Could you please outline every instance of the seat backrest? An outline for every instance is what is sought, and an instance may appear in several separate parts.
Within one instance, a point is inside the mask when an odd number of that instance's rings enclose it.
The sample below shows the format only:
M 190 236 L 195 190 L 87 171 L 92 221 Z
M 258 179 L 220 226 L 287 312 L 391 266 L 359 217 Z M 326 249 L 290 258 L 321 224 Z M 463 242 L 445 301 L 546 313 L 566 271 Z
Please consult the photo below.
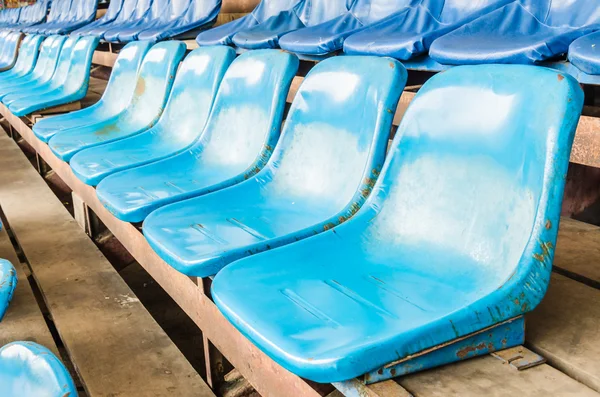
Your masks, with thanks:
M 66 12 L 68 15 L 68 9 L 64 10 L 65 5 L 64 5 L 67 0 L 53 0 L 50 6 L 50 10 L 47 17 L 47 22 L 56 22 L 60 16 L 61 14 Z
M 292 8 L 304 0 L 262 0 L 257 6 L 251 13 L 258 23 L 262 23 L 269 18 L 278 14 L 283 11 L 288 10 Z
M 185 13 L 191 4 L 191 0 L 169 0 L 168 4 L 166 8 L 166 12 L 159 16 L 161 21 L 170 22 L 178 19 L 182 17 Z
M 411 255 L 413 264 L 426 277 L 456 281 L 455 285 L 469 285 L 476 280 L 478 294 L 496 293 L 499 288 L 517 288 L 510 302 L 524 290 L 537 291 L 540 300 L 548 283 L 571 147 L 583 102 L 583 93 L 574 78 L 549 69 L 522 65 L 481 65 L 456 67 L 433 77 L 419 90 L 404 116 L 391 146 L 385 166 L 369 200 L 354 220 L 368 225 L 375 251 L 387 246 L 388 255 L 398 256 L 405 251 Z M 529 311 L 538 303 L 530 301 Z
M 337 17 L 350 10 L 349 9 L 348 0 L 306 0 L 302 5 L 299 11 L 298 16 L 303 23 L 308 26 L 313 26 Z
M 58 10 L 58 14 L 56 18 L 51 21 L 53 22 L 57 22 L 61 23 L 68 22 L 72 16 L 71 9 L 76 9 L 78 0 L 53 0 L 52 4 L 52 8 L 54 8 L 56 3 Z M 84 1 L 86 0 L 81 0 Z
M 147 12 L 144 17 L 144 20 L 148 22 L 156 20 L 160 20 L 163 16 L 169 14 L 170 2 L 169 0 L 153 0 Z
M 167 130 L 173 130 L 169 138 L 190 144 L 198 137 L 203 130 L 213 105 L 213 102 L 225 72 L 236 57 L 235 51 L 232 47 L 218 46 L 196 48 L 184 60 L 177 73 L 175 81 L 164 112 L 158 123 L 159 126 Z
M 66 39 L 64 43 L 60 52 L 54 73 L 50 82 L 51 88 L 57 88 L 62 86 L 68 78 L 68 73 L 72 58 L 72 53 L 79 39 L 79 36 L 71 36 Z
M 233 62 L 225 74 L 217 95 L 211 114 L 197 146 L 202 150 L 202 159 L 208 165 L 217 169 L 225 180 L 251 171 L 250 167 L 266 144 L 274 147 L 280 132 L 287 93 L 298 68 L 299 62 L 296 56 L 276 50 L 255 50 L 241 55 Z
M 456 23 L 475 16 L 481 15 L 487 12 L 490 12 L 495 9 L 501 7 L 514 1 L 515 0 L 471 0 L 467 1 L 463 0 L 444 0 L 444 5 L 440 16 L 440 20 L 445 23 L 450 24 Z
M 150 13 L 151 5 L 152 7 L 153 1 L 151 0 L 137 0 L 135 7 L 129 16 L 124 20 L 131 21 L 135 21 L 140 20 Z
M 97 10 L 97 6 L 98 0 L 72 0 L 74 1 L 71 7 L 71 16 L 70 20 L 74 22 L 81 22 L 93 19 L 95 17 Z
M 41 44 L 43 40 L 43 36 L 39 35 L 27 35 L 23 40 L 20 47 L 18 56 L 17 61 L 13 69 L 15 72 L 24 73 L 31 71 L 35 64 L 38 58 L 38 53 Z
M 36 65 L 33 71 L 33 76 L 36 80 L 40 78 L 49 79 L 54 73 L 63 44 L 66 40 L 66 36 L 56 35 L 47 37 L 42 44 Z
M 123 4 L 116 18 L 115 19 L 114 23 L 118 23 L 126 21 L 133 17 L 137 9 L 138 0 L 123 0 Z
M 27 16 L 23 18 L 19 18 L 21 23 L 38 23 L 44 21 L 48 12 L 48 8 L 49 2 L 48 0 L 38 0 L 35 4 L 25 7 L 29 9 L 28 10 Z
M 122 0 L 111 0 L 109 4 L 108 8 L 106 12 L 102 18 L 105 21 L 110 21 L 116 19 L 119 14 L 123 6 L 124 1 Z
M 210 21 L 216 18 L 220 10 L 221 6 L 221 0 L 191 0 L 190 4 L 186 12 L 180 19 L 184 24 L 192 23 L 201 20 L 208 18 Z
M 88 88 L 90 76 L 90 70 L 93 54 L 99 42 L 99 38 L 95 36 L 86 36 L 79 38 L 71 53 L 71 61 L 62 87 L 58 86 L 57 88 L 61 88 L 65 93 L 72 94 L 85 90 L 82 94 L 84 95 Z
M 357 19 L 366 25 L 380 20 L 406 7 L 414 6 L 420 4 L 422 0 L 357 0 L 352 7 L 351 11 Z
M 600 7 L 597 1 L 581 0 L 550 0 L 550 8 L 546 19 L 546 23 L 553 26 L 561 26 L 580 27 L 592 24 L 600 23 Z

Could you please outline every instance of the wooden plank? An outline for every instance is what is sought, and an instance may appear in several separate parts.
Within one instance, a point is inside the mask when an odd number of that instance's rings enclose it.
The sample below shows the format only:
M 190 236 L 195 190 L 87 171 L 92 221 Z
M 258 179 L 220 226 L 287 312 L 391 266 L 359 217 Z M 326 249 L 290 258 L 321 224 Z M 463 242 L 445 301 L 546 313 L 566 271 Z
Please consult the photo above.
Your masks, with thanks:
M 108 67 L 112 67 L 116 61 L 118 54 L 113 52 L 105 51 L 98 51 L 98 50 L 93 53 L 92 63 L 98 65 L 106 66 Z
M 18 146 L 3 133 L 0 137 L 0 197 L 6 217 L 29 262 L 65 347 L 90 396 L 120 395 L 129 396 L 212 396 L 212 392 L 164 332 L 149 314 L 115 270 L 81 229 L 30 164 Z
M 560 226 L 556 252 L 555 257 L 554 266 L 567 271 L 570 273 L 583 277 L 593 282 L 600 284 L 600 228 L 596 226 L 588 224 L 567 218 L 562 218 Z
M 89 207 L 132 255 L 190 317 L 207 337 L 228 360 L 255 388 L 264 397 L 292 396 L 297 397 L 317 397 L 321 395 L 306 382 L 283 368 L 265 355 L 230 324 L 208 297 L 203 294 L 194 281 L 169 266 L 154 252 L 138 229 L 131 224 L 120 221 L 107 211 L 99 201 L 93 188 L 82 183 L 72 172 L 68 164 L 57 158 L 46 144 L 37 139 L 28 126 L 19 118 L 14 116 L 4 105 L 0 104 L 0 112 L 7 120 L 57 174 Z

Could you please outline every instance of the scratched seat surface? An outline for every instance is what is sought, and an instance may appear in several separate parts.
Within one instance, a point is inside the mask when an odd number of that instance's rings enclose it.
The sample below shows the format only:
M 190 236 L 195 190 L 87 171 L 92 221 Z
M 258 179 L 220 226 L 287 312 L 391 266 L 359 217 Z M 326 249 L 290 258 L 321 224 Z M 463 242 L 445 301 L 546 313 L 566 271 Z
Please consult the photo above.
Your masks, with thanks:
M 100 18 L 92 22 L 87 24 L 71 33 L 71 35 L 79 36 L 92 35 L 91 32 L 95 29 L 105 27 L 116 20 L 123 6 L 123 0 L 111 0 L 109 4 L 105 14 Z
M 233 38 L 233 42 L 237 47 L 249 49 L 266 48 L 278 48 L 279 38 L 283 35 L 302 28 L 310 26 L 314 26 L 332 19 L 348 12 L 353 0 L 306 0 L 299 3 L 292 8 L 281 12 L 269 18 L 260 24 L 238 32 Z
M 381 20 L 407 7 L 420 4 L 423 0 L 356 0 L 349 11 L 326 22 L 294 31 L 280 38 L 279 45 L 283 49 L 300 54 L 318 56 L 324 56 L 342 49 L 344 41 L 348 36 L 361 30 L 366 26 Z
M 0 55 L 0 72 L 9 70 L 14 67 L 17 60 L 18 52 L 23 36 L 20 32 L 1 32 L 4 34 L 0 38 L 1 42 Z
M 115 115 L 92 124 L 58 132 L 49 141 L 49 146 L 55 155 L 65 161 L 69 161 L 74 154 L 81 150 L 111 142 L 143 132 L 154 125 L 161 115 L 173 82 L 176 70 L 185 52 L 185 44 L 177 41 L 157 43 L 147 53 L 140 67 L 133 96 L 127 106 L 122 111 Z
M 514 1 L 515 0 L 477 0 L 466 2 L 462 0 L 426 1 L 418 5 L 396 13 L 382 21 L 374 24 L 346 39 L 344 43 L 344 52 L 348 54 L 365 54 L 389 56 L 402 60 L 408 60 L 417 56 L 427 53 L 432 42 L 436 39 L 477 18 Z
M 147 10 L 138 18 L 131 18 L 118 26 L 110 29 L 105 32 L 103 37 L 106 41 L 115 42 L 126 42 L 134 40 L 136 36 L 143 28 L 151 26 L 164 15 L 168 15 L 171 11 L 170 0 L 152 0 L 146 5 L 144 0 L 138 0 L 138 4 L 136 6 L 136 11 L 139 13 L 140 8 L 145 8 Z
M 477 19 L 434 41 L 430 48 L 430 56 L 436 61 L 443 64 L 517 63 L 528 64 L 559 58 L 566 54 L 571 43 L 576 39 L 598 29 L 600 25 L 600 9 L 595 2 L 584 0 L 523 0 L 523 2 L 514 2 Z
M 196 37 L 196 41 L 200 46 L 219 45 L 233 45 L 232 39 L 235 34 L 243 30 L 251 28 L 260 24 L 284 11 L 289 10 L 302 2 L 304 0 L 262 0 L 251 13 L 235 20 L 202 32 Z
M 15 92 L 21 92 L 36 86 L 44 84 L 50 80 L 54 74 L 63 45 L 67 38 L 63 36 L 54 35 L 47 38 L 42 43 L 37 61 L 33 70 L 25 76 L 5 81 L 0 81 L 0 100 L 9 94 Z
M 377 183 L 363 208 L 349 221 L 315 237 L 233 263 L 216 276 L 211 290 L 216 303 L 232 324 L 283 367 L 303 377 L 319 382 L 346 380 L 533 310 L 544 296 L 549 281 L 570 149 L 583 103 L 583 93 L 574 79 L 549 69 L 520 65 L 460 66 L 433 77 L 418 92 L 402 120 Z
M 572 65 L 576 66 L 580 70 L 591 75 L 600 75 L 600 32 L 596 32 L 582 37 L 572 42 L 569 47 L 568 58 Z
M 6 312 L 11 301 L 18 281 L 17 278 L 16 271 L 12 264 L 8 261 L 0 258 L 0 322 L 1 322 Z
M 280 140 L 264 169 L 244 182 L 227 189 L 160 208 L 148 216 L 144 223 L 143 232 L 152 247 L 169 264 L 184 274 L 201 277 L 212 275 L 234 260 L 309 237 L 324 231 L 348 219 L 361 207 L 381 169 L 390 131 L 393 115 L 406 81 L 406 71 L 401 64 L 389 58 L 367 57 L 337 57 L 319 63 L 306 77 L 295 98 L 287 118 Z
M 30 73 L 35 66 L 37 59 L 40 46 L 43 40 L 43 36 L 39 35 L 28 35 L 23 38 L 20 45 L 18 56 L 16 61 L 14 67 L 4 72 L 0 73 L 0 83 L 14 81 Z
M 93 54 L 98 44 L 99 39 L 93 36 L 83 37 L 72 36 L 65 43 L 64 48 L 69 40 L 74 40 L 74 44 L 66 64 L 59 63 L 54 75 L 47 85 L 32 90 L 29 95 L 17 97 L 13 94 L 4 98 L 3 102 L 15 116 L 24 116 L 34 112 L 66 104 L 80 100 L 86 96 L 88 89 Z
M 61 361 L 48 349 L 34 342 L 13 342 L 0 348 L 0 387 L 4 397 L 77 397 L 78 393 L 70 374 Z
M 97 36 L 103 39 L 105 34 L 109 31 L 119 31 L 119 29 L 124 29 L 131 26 L 133 24 L 140 23 L 149 11 L 152 4 L 152 0 L 123 0 L 123 4 L 120 11 L 117 16 L 112 22 L 94 27 L 84 32 L 87 35 L 92 35 Z
M 45 118 L 37 122 L 32 128 L 35 135 L 44 142 L 48 142 L 50 138 L 60 131 L 64 131 L 93 125 L 112 118 L 124 111 L 133 98 L 139 69 L 146 54 L 152 45 L 149 41 L 128 43 L 119 53 L 111 72 L 110 78 L 101 99 L 93 105 L 84 109 L 60 115 Z
M 224 74 L 235 57 L 235 51 L 231 48 L 222 46 L 195 49 L 185 59 L 178 71 L 165 110 L 154 127 L 140 134 L 111 143 L 83 150 L 74 155 L 70 162 L 74 174 L 87 184 L 95 186 L 107 176 L 116 172 L 164 159 L 188 149 L 201 134 L 211 111 L 216 94 Z
M 141 222 L 151 211 L 164 205 L 231 186 L 250 177 L 263 167 L 278 139 L 287 95 L 291 82 L 297 71 L 299 62 L 295 56 L 277 50 L 258 50 L 243 54 L 234 61 L 225 73 L 204 131 L 195 131 L 202 136 L 187 150 L 175 156 L 150 164 L 116 173 L 105 178 L 98 184 L 97 193 L 101 202 L 118 218 L 130 222 Z

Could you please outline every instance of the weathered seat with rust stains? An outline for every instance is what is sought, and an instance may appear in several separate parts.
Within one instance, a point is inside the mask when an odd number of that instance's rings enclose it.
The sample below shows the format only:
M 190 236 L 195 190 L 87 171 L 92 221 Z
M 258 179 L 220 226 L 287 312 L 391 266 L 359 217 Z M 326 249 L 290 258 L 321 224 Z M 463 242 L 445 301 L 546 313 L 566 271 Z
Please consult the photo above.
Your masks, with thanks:
M 298 91 L 285 124 L 280 140 L 265 167 L 247 180 L 230 188 L 164 207 L 150 214 L 144 223 L 143 231 L 150 244 L 166 262 L 181 272 L 191 276 L 203 277 L 215 274 L 225 266 L 234 260 L 309 237 L 329 229 L 351 217 L 361 206 L 369 194 L 382 165 L 388 141 L 394 111 L 406 81 L 406 71 L 401 64 L 388 58 L 364 57 L 338 57 L 324 61 L 311 70 Z M 235 158 L 236 152 L 230 153 L 224 145 L 221 153 L 211 153 L 212 161 L 218 163 Z
M 524 343 L 523 314 L 535 308 L 544 296 L 549 282 L 570 150 L 583 104 L 583 94 L 575 78 L 548 69 L 521 65 L 460 66 L 431 78 L 418 92 L 402 120 L 380 176 L 367 202 L 351 220 L 315 237 L 235 262 L 216 275 L 212 288 L 213 299 L 225 316 L 264 352 L 289 371 L 318 382 L 339 382 L 368 373 L 367 380 L 401 375 Z M 181 215 L 170 212 L 171 219 L 162 219 L 163 235 L 179 236 L 179 244 L 189 246 L 192 234 L 177 234 Z M 196 199 L 194 211 L 211 208 Z M 216 194 L 205 199 L 223 202 Z
M 172 41 L 155 44 L 145 56 L 139 72 L 133 97 L 126 108 L 116 115 L 93 124 L 57 133 L 49 140 L 49 146 L 55 155 L 65 161 L 69 161 L 74 154 L 83 149 L 111 142 L 143 132 L 154 125 L 162 113 L 173 83 L 175 72 L 185 52 L 185 43 Z
M 99 183 L 97 191 L 100 201 L 119 219 L 131 222 L 141 222 L 152 211 L 164 205 L 225 188 L 240 182 L 252 175 L 264 165 L 278 139 L 289 86 L 298 69 L 298 61 L 295 56 L 273 50 L 269 51 L 256 51 L 241 55 L 231 65 L 225 73 L 206 126 L 183 127 L 180 131 L 195 132 L 198 137 L 193 145 L 180 154 L 149 164 L 110 175 Z M 162 141 L 165 147 L 160 150 L 167 150 L 177 144 L 174 139 L 189 139 L 185 136 L 177 136 L 176 125 L 170 137 Z M 190 98 L 191 106 L 196 105 L 195 98 Z M 197 105 L 205 105 L 200 100 Z

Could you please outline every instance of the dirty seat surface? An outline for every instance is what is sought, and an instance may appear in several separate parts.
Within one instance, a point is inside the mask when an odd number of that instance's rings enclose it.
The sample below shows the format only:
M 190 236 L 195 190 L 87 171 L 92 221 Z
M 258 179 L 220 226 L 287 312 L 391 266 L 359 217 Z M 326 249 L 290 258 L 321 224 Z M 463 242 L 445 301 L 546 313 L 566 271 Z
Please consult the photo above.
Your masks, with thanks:
M 5 314 L 12 299 L 17 283 L 17 278 L 16 271 L 12 264 L 8 261 L 0 258 L 0 322 Z
M 190 147 L 203 131 L 220 83 L 227 69 L 235 57 L 235 51 L 231 48 L 223 46 L 216 46 L 205 48 L 199 48 L 191 52 L 185 59 L 177 73 L 173 88 L 164 112 L 155 126 L 140 134 L 111 143 L 83 150 L 75 155 L 70 162 L 73 171 L 83 182 L 95 186 L 105 177 L 118 171 L 154 162 L 179 153 Z
M 571 63 L 583 72 L 593 75 L 600 75 L 600 32 L 596 32 L 580 38 L 571 43 L 569 49 L 568 58 Z
M 372 195 L 354 218 L 338 227 L 314 237 L 230 264 L 217 275 L 211 288 L 217 306 L 238 329 L 279 364 L 298 375 L 318 382 L 345 381 L 410 355 L 469 334 L 532 310 L 544 296 L 549 280 L 570 150 L 582 106 L 583 94 L 575 80 L 551 70 L 519 65 L 462 66 L 434 76 L 418 92 L 402 121 Z
M 307 76 L 294 100 L 279 143 L 267 165 L 255 176 L 242 183 L 221 191 L 164 207 L 150 214 L 144 223 L 143 231 L 150 244 L 166 262 L 184 274 L 202 277 L 212 275 L 234 260 L 308 237 L 333 227 L 353 215 L 360 207 L 370 192 L 374 181 L 381 169 L 394 111 L 406 80 L 406 71 L 401 64 L 389 58 L 363 57 L 336 57 L 318 64 Z
M 154 125 L 161 115 L 173 82 L 176 69 L 185 53 L 185 45 L 181 42 L 171 41 L 155 44 L 147 53 L 140 68 L 136 83 L 133 97 L 127 107 L 121 112 L 114 116 L 90 125 L 59 132 L 50 139 L 49 146 L 55 155 L 65 161 L 69 161 L 74 154 L 86 148 L 96 146 L 114 141 L 143 132 Z
M 100 201 L 119 219 L 131 222 L 141 222 L 153 210 L 164 205 L 227 187 L 250 177 L 263 167 L 278 139 L 288 90 L 298 68 L 298 61 L 295 56 L 274 50 L 258 50 L 243 54 L 234 61 L 226 72 L 218 92 L 213 108 L 201 137 L 189 149 L 175 156 L 147 165 L 110 175 L 99 183 L 97 191 Z
M 62 362 L 48 349 L 33 342 L 13 342 L 0 348 L 0 389 L 3 397 L 77 397 L 78 393 L 71 377 Z
M 453 65 L 491 63 L 511 63 L 530 64 L 560 57 L 566 54 L 572 41 L 597 29 L 600 22 L 600 8 L 597 3 L 586 0 L 523 0 L 523 2 L 514 2 L 477 19 L 434 41 L 430 48 L 430 57 L 440 63 Z

